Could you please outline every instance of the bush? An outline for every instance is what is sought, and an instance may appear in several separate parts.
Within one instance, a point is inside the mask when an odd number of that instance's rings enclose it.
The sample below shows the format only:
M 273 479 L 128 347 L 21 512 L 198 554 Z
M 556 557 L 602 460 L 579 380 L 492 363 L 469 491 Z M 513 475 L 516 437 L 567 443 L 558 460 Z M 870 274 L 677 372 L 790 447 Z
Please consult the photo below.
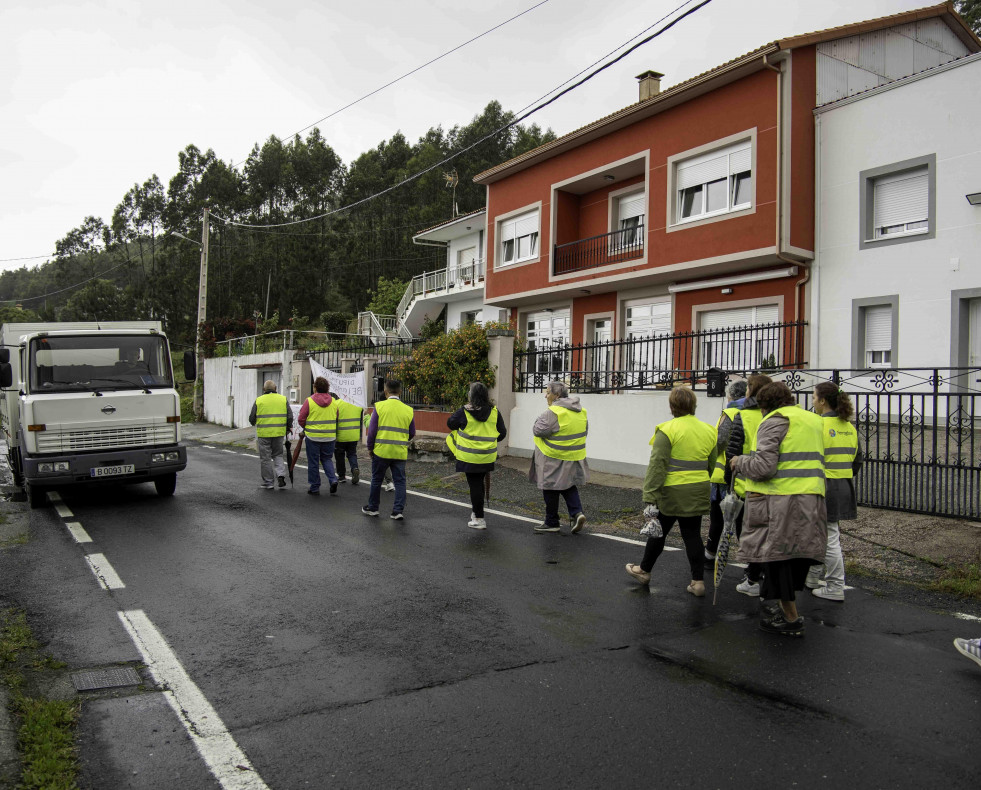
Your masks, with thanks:
M 496 374 L 488 362 L 489 343 L 484 328 L 476 324 L 457 329 L 434 337 L 426 343 L 416 347 L 411 358 L 395 365 L 391 369 L 389 375 L 402 381 L 404 387 L 415 390 L 424 403 L 443 404 L 457 406 L 466 403 L 469 384 L 474 381 L 480 381 L 490 388 L 496 383 Z
M 347 313 L 336 311 L 325 311 L 320 314 L 320 322 L 324 330 L 329 333 L 346 333 L 348 330 L 348 326 L 352 316 Z

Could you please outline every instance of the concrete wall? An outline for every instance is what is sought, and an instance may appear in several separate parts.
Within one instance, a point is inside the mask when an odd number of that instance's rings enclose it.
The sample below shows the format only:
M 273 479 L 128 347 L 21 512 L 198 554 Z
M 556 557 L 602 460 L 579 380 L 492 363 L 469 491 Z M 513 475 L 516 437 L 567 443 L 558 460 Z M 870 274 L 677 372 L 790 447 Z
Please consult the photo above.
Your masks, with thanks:
M 603 394 L 578 396 L 588 413 L 589 433 L 587 440 L 587 460 L 591 469 L 641 477 L 645 474 L 650 455 L 649 441 L 657 424 L 671 419 L 667 392 L 644 393 L 617 395 Z M 509 455 L 530 457 L 534 448 L 532 428 L 535 421 L 547 408 L 544 393 L 515 393 L 516 404 L 511 413 L 509 432 Z M 721 398 L 708 398 L 699 392 L 697 417 L 714 425 L 724 404 Z
M 817 349 L 812 348 L 813 368 L 850 368 L 853 336 L 853 300 L 898 295 L 898 342 L 893 356 L 899 367 L 945 367 L 951 364 L 952 292 L 981 288 L 981 207 L 970 206 L 964 195 L 981 191 L 981 103 L 967 98 L 976 96 L 981 74 L 981 59 L 975 55 L 969 61 L 818 113 L 819 232 L 812 311 L 815 317 Z M 935 236 L 860 250 L 860 172 L 928 155 L 936 155 Z
M 262 378 L 262 368 L 244 367 L 254 365 L 268 365 L 270 369 L 279 365 L 278 376 L 272 376 L 273 380 L 279 380 L 279 391 L 288 396 L 289 384 L 291 380 L 290 361 L 293 351 L 208 359 L 204 360 L 204 415 L 208 422 L 230 427 L 243 427 L 248 425 L 248 418 L 254 401 L 261 392 Z

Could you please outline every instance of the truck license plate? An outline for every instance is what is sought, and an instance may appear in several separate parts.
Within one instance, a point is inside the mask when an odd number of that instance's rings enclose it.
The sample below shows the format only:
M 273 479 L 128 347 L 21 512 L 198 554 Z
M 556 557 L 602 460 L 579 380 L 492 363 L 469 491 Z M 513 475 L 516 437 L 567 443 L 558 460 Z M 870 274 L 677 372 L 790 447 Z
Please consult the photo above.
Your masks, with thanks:
M 126 465 L 119 465 L 90 468 L 90 476 L 96 478 L 125 475 L 135 473 L 135 464 L 130 464 Z

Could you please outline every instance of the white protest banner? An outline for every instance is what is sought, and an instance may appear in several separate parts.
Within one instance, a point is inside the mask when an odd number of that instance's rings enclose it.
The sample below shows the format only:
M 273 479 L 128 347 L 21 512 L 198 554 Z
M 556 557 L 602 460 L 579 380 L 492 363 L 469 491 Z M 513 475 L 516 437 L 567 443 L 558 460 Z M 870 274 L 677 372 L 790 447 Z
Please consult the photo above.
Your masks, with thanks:
M 298 418 L 301 407 L 301 404 L 288 404 L 293 414 L 293 425 L 291 430 L 286 437 L 291 443 L 299 440 L 302 433 L 302 429 L 298 422 Z
M 364 371 L 343 375 L 329 370 L 311 358 L 309 362 L 311 367 L 311 375 L 314 380 L 321 376 L 327 379 L 330 385 L 330 391 L 335 392 L 340 398 L 361 408 L 367 408 L 367 398 L 366 375 Z

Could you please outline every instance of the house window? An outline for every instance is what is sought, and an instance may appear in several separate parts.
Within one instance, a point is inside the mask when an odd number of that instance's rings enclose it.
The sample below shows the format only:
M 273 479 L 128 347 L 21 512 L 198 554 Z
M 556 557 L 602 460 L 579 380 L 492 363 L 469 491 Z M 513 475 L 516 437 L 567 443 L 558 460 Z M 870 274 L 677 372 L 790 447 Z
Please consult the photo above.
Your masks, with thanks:
M 527 319 L 527 345 L 529 351 L 538 351 L 542 353 L 528 355 L 529 369 L 534 372 L 559 374 L 568 370 L 569 354 L 566 347 L 569 343 L 570 333 L 570 310 L 545 311 L 530 314 Z
M 692 221 L 752 207 L 752 155 L 750 142 L 746 141 L 677 163 L 676 179 L 677 191 L 677 222 Z
M 449 271 L 449 283 L 452 284 L 462 283 L 467 284 L 473 282 L 475 278 L 476 247 L 471 247 L 457 251 L 455 267 Z
M 902 173 L 874 178 L 873 187 L 873 238 L 878 239 L 894 237 L 901 234 L 921 234 L 929 231 L 929 179 L 927 166 Z
M 539 211 L 537 209 L 508 219 L 500 223 L 500 265 L 507 265 L 536 258 L 538 254 L 539 224 Z
M 615 247 L 643 246 L 644 238 L 645 193 L 641 192 L 620 197 L 617 202 L 618 232 L 615 242 Z
M 480 315 L 481 311 L 469 311 L 461 313 L 461 318 L 460 323 L 461 327 L 464 327 L 472 325 L 476 323 L 480 320 Z
M 976 298 L 971 300 L 969 305 L 968 330 L 968 346 L 967 353 L 969 367 L 981 367 L 981 298 Z
M 891 367 L 892 361 L 892 336 L 893 332 L 892 321 L 892 307 L 888 305 L 869 306 L 864 309 L 865 329 L 865 363 L 867 367 L 874 368 Z
M 624 344 L 625 387 L 644 387 L 654 382 L 656 371 L 666 371 L 672 367 L 672 343 L 653 339 L 658 335 L 668 334 L 671 330 L 671 301 L 636 301 L 625 303 L 625 335 L 627 339 L 635 342 Z
M 701 334 L 701 366 L 705 369 L 717 367 L 727 370 L 741 370 L 774 369 L 782 365 L 781 336 L 778 305 L 774 304 L 708 311 L 700 314 L 699 326 Z

